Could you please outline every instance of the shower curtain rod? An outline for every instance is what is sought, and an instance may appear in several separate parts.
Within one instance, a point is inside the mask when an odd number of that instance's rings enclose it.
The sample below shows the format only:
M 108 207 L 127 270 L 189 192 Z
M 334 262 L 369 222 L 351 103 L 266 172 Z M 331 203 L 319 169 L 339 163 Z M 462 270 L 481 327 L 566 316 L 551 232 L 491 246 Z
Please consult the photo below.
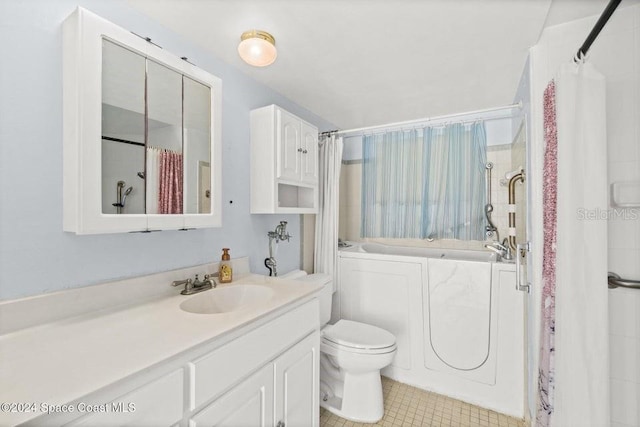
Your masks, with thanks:
M 608 4 L 589 34 L 583 44 L 579 49 L 576 54 L 574 58 L 574 62 L 577 62 L 586 55 L 592 44 L 596 39 L 618 6 L 621 2 L 621 0 L 610 0 Z
M 103 135 L 100 139 L 116 142 L 139 146 L 145 146 L 145 143 L 142 143 L 134 141 L 117 138 L 105 136 Z
M 508 105 L 466 112 L 447 115 L 437 116 L 426 118 L 380 125 L 344 130 L 339 130 L 335 133 L 339 135 L 353 134 L 363 132 L 374 130 L 381 130 L 387 128 L 393 128 L 416 125 L 422 123 L 449 119 L 451 118 L 468 116 L 502 110 L 505 109 L 522 108 L 522 102 Z

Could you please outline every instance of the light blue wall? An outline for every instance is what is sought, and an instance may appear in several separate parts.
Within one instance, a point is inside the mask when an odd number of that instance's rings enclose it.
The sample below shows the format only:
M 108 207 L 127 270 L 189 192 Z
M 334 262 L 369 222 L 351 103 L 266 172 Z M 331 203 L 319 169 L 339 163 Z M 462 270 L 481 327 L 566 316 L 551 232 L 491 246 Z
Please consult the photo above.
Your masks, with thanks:
M 300 263 L 300 215 L 249 215 L 249 111 L 275 102 L 325 131 L 335 127 L 178 36 L 129 6 L 122 0 L 0 0 L 0 38 L 2 45 L 2 60 L 0 66 L 0 299 L 9 299 L 189 266 L 219 260 L 222 247 L 230 247 L 232 257 L 250 256 L 253 272 L 266 274 L 262 262 L 267 255 L 267 231 L 274 229 L 280 219 L 289 221 L 293 241 L 280 245 L 278 256 L 280 272 L 298 268 Z M 217 229 L 89 236 L 78 236 L 62 231 L 62 52 L 61 23 L 79 5 L 127 29 L 152 38 L 166 50 L 180 56 L 186 56 L 200 67 L 221 78 L 223 82 L 223 228 Z

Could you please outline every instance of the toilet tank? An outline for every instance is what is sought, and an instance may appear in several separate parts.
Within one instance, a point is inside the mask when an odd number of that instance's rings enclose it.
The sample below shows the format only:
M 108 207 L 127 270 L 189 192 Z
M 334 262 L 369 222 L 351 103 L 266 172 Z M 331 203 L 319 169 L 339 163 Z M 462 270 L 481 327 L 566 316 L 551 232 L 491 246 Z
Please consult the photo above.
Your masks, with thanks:
M 322 327 L 329 322 L 331 315 L 333 288 L 332 278 L 330 275 L 322 273 L 316 273 L 308 275 L 307 273 L 301 270 L 295 270 L 293 271 L 278 277 L 308 282 L 320 285 L 324 285 L 319 295 L 320 313 L 320 326 Z

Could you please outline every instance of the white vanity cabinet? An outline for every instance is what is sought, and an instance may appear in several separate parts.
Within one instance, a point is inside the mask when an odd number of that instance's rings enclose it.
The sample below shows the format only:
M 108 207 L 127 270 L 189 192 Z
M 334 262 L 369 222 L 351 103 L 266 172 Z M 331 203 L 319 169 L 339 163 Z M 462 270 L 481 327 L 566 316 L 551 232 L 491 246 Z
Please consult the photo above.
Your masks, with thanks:
M 243 381 L 221 397 L 208 405 L 188 422 L 190 427 L 240 426 L 270 427 L 274 426 L 273 412 L 274 390 L 273 366 L 269 364 Z
M 271 105 L 251 111 L 251 213 L 316 213 L 318 204 L 318 129 L 294 115 L 275 105 Z
M 137 389 L 111 402 L 91 404 L 95 411 L 66 425 L 70 427 L 113 425 L 125 425 L 148 426 L 169 425 L 179 422 L 183 415 L 183 404 L 184 376 L 183 369 L 179 369 Z
M 317 426 L 319 421 L 318 391 L 319 387 L 317 366 L 319 351 L 319 342 L 318 333 L 313 333 L 288 350 L 274 361 L 266 365 L 205 407 L 190 420 L 189 427 L 214 426 L 258 426 L 262 427 L 277 426 Z
M 319 366 L 319 335 L 314 334 L 309 336 L 275 360 L 274 364 L 275 378 L 275 411 L 274 418 L 276 427 L 280 421 L 283 427 L 290 426 L 317 426 L 319 421 L 319 371 L 315 371 L 315 366 Z M 309 393 L 310 389 L 314 393 Z
M 46 415 L 30 420 L 24 425 L 107 426 L 135 425 L 140 426 L 167 426 L 174 425 L 195 427 L 206 426 L 319 426 L 319 304 L 317 299 L 312 299 L 267 320 L 256 320 L 257 326 L 248 325 L 224 340 L 222 344 L 217 340 L 197 346 L 130 377 L 69 403 L 76 409 L 73 413 Z M 86 403 L 109 408 L 105 411 L 88 413 L 77 408 Z

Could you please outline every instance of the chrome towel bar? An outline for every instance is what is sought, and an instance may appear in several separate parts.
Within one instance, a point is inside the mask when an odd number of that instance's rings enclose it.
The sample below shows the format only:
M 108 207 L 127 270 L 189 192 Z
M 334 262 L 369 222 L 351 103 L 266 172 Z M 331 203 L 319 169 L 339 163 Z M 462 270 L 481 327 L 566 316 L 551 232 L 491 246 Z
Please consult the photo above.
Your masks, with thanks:
M 631 288 L 636 289 L 640 289 L 640 281 L 634 280 L 622 279 L 619 275 L 615 273 L 609 272 L 608 275 L 608 289 L 614 289 L 618 287 Z

